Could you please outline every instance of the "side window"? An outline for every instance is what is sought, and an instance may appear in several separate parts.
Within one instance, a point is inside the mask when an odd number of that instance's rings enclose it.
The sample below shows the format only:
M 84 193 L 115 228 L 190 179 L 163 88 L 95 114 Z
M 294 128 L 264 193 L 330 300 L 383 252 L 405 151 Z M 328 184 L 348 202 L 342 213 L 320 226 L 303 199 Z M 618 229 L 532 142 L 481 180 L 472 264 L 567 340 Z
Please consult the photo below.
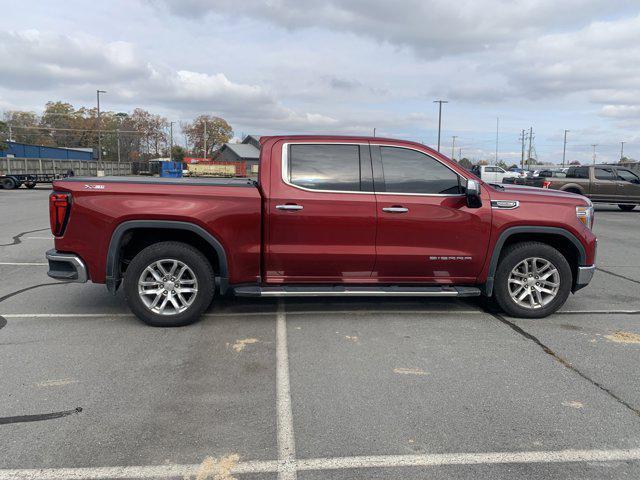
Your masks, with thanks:
M 571 167 L 567 172 L 566 177 L 569 178 L 580 178 L 587 179 L 589 178 L 589 174 L 588 167 Z
M 302 187 L 317 190 L 360 191 L 360 180 L 361 176 L 359 146 L 334 144 L 323 145 L 315 144 L 294 144 L 289 147 L 288 169 L 289 183 Z
M 617 172 L 619 179 L 629 182 L 634 183 L 640 183 L 640 178 L 629 170 L 617 169 Z
M 495 167 L 496 171 L 499 173 L 506 173 L 505 170 L 500 167 Z
M 608 168 L 595 167 L 594 170 L 594 174 L 596 179 L 601 180 L 615 180 L 615 177 L 612 169 Z
M 459 177 L 455 172 L 436 160 L 418 151 L 395 147 L 381 147 L 382 164 L 385 182 L 386 192 L 430 194 L 459 194 L 461 190 L 459 184 Z

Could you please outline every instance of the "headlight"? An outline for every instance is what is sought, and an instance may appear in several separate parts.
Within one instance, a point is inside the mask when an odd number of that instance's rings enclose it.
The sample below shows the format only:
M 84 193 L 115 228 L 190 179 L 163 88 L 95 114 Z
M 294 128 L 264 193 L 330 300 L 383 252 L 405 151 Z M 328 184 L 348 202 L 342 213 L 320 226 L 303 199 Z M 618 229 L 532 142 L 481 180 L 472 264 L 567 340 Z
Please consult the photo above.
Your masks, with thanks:
M 592 229 L 593 224 L 594 220 L 594 207 L 591 205 L 587 206 L 576 206 L 576 216 L 587 228 Z

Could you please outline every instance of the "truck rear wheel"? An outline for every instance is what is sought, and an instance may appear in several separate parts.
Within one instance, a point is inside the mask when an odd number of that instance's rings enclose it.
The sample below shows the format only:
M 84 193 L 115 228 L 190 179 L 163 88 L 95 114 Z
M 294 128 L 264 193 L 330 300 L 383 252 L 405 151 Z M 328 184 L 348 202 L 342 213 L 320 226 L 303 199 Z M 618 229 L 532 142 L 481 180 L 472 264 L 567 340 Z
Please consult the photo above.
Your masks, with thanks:
M 10 190 L 16 188 L 16 183 L 13 178 L 8 177 L 1 180 L 0 184 L 4 190 L 5 189 Z
M 637 206 L 633 204 L 618 204 L 619 209 L 626 212 L 634 210 L 634 208 Z
M 200 251 L 187 244 L 179 242 L 160 242 L 144 249 L 133 258 L 126 271 L 124 281 L 125 297 L 130 308 L 135 315 L 149 325 L 163 327 L 174 327 L 187 325 L 196 321 L 209 306 L 213 298 L 215 286 L 214 273 L 211 265 Z
M 572 281 L 572 274 L 570 266 L 567 260 L 559 251 L 547 244 L 536 242 L 524 242 L 508 246 L 498 265 L 495 278 L 494 293 L 495 300 L 501 309 L 510 316 L 525 318 L 540 318 L 548 316 L 560 308 L 565 302 L 570 292 Z

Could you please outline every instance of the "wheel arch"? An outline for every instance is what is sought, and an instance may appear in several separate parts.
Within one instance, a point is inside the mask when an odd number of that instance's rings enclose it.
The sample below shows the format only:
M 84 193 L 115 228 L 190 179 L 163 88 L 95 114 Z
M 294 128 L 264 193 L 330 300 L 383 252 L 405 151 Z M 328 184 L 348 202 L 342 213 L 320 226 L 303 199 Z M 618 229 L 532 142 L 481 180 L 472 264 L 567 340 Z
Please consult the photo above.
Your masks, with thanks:
M 216 283 L 221 294 L 227 293 L 229 273 L 227 256 L 223 245 L 216 237 L 200 226 L 189 222 L 162 220 L 131 220 L 119 224 L 114 230 L 111 237 L 107 253 L 106 266 L 106 286 L 111 293 L 115 294 L 122 280 L 120 265 L 123 259 L 123 248 L 126 244 L 127 234 L 133 234 L 137 231 L 162 231 L 168 234 L 185 233 L 200 240 L 200 248 L 202 252 L 202 245 L 208 246 L 215 255 L 214 259 L 207 257 L 212 264 L 216 273 Z M 161 237 L 156 241 L 163 241 L 168 238 Z M 185 243 L 192 243 L 187 240 Z M 157 243 L 153 241 L 149 243 Z
M 573 278 L 572 292 L 575 290 L 575 284 L 578 266 L 585 265 L 587 256 L 585 248 L 575 235 L 565 229 L 558 227 L 530 226 L 517 226 L 508 228 L 501 233 L 494 247 L 491 257 L 486 281 L 483 287 L 483 293 L 487 296 L 491 296 L 493 292 L 495 273 L 503 251 L 508 245 L 522 241 L 537 241 L 548 244 L 559 250 L 568 260 L 572 270 Z
M 574 183 L 569 183 L 564 185 L 559 189 L 562 191 L 566 191 L 583 195 L 585 194 L 585 190 L 581 185 Z

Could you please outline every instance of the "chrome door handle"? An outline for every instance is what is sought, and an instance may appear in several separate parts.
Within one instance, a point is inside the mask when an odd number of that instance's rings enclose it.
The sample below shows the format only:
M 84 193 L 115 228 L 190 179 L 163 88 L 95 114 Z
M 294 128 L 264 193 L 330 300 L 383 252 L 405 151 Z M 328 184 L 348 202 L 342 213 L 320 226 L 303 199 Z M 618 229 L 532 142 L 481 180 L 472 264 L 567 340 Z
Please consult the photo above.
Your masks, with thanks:
M 284 205 L 276 205 L 276 209 L 281 210 L 285 210 L 296 211 L 303 210 L 303 206 L 294 204 L 286 204 Z
M 404 207 L 386 207 L 382 209 L 384 212 L 393 213 L 405 213 L 409 211 L 409 209 Z

